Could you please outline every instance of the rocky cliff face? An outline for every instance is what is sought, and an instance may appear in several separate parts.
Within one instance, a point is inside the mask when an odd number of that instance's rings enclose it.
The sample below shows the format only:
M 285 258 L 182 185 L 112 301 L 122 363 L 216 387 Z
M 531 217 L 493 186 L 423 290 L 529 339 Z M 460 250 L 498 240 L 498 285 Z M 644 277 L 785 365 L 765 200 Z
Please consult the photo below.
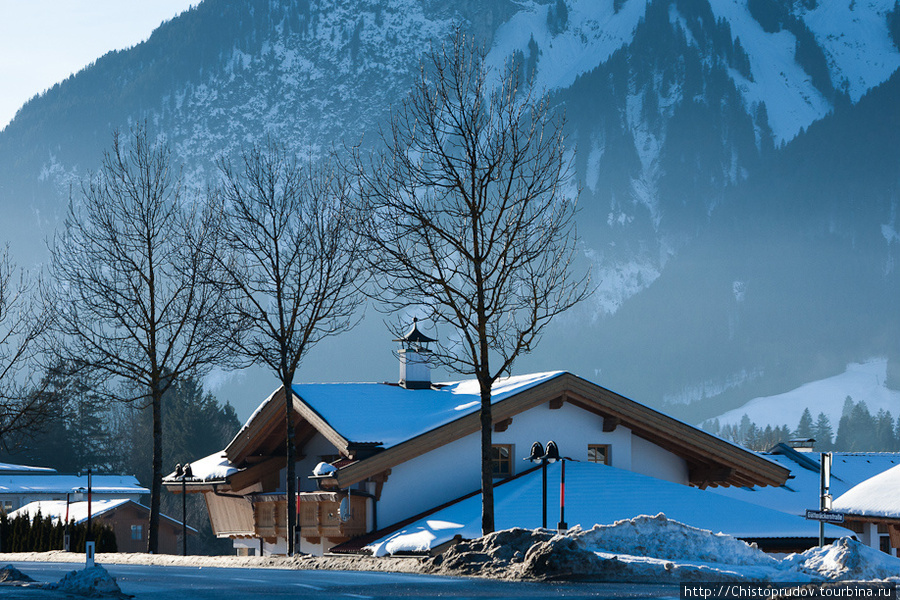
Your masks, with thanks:
M 198 189 L 215 177 L 214 157 L 273 134 L 311 157 L 355 143 L 374 144 L 391 108 L 407 91 L 422 51 L 460 26 L 490 47 L 491 64 L 517 60 L 524 76 L 566 114 L 576 170 L 573 191 L 581 187 L 579 229 L 599 290 L 588 304 L 562 318 L 517 371 L 568 368 L 650 404 L 666 404 L 695 417 L 751 394 L 799 382 L 872 355 L 900 355 L 897 340 L 897 202 L 896 101 L 900 12 L 894 0 L 819 2 L 812 0 L 626 0 L 464 1 L 364 0 L 349 7 L 335 0 L 209 0 L 159 28 L 145 44 L 106 57 L 27 104 L 0 136 L 0 203 L 7 212 L 0 229 L 20 263 L 42 260 L 41 238 L 52 234 L 79 179 L 97 164 L 113 130 L 144 119 L 171 143 Z M 394 367 L 380 322 L 369 318 L 350 343 L 328 343 L 307 363 L 318 378 L 394 379 Z M 334 353 L 385 356 L 352 373 L 334 371 Z

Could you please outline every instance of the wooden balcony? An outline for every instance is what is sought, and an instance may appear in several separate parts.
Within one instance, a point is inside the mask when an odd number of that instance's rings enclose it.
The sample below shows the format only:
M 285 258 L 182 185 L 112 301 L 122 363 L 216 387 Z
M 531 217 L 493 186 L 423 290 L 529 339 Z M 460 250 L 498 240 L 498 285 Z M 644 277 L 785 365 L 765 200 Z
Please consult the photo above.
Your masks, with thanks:
M 339 508 L 343 499 L 347 498 L 347 493 L 321 492 L 298 494 L 300 508 L 299 523 L 301 535 L 312 543 L 318 543 L 323 537 L 334 543 L 340 543 L 365 534 L 367 519 L 367 497 L 349 495 L 349 515 L 340 515 Z
M 318 543 L 324 538 L 334 543 L 340 543 L 367 533 L 367 497 L 350 495 L 349 500 L 350 513 L 341 518 L 340 511 L 341 502 L 348 496 L 345 492 L 308 492 L 298 494 L 298 503 L 300 507 L 298 522 L 302 536 L 312 543 Z M 261 494 L 255 496 L 252 503 L 253 537 L 261 538 L 270 543 L 275 543 L 278 538 L 287 538 L 286 494 Z M 242 532 L 231 537 L 245 537 L 249 532 Z

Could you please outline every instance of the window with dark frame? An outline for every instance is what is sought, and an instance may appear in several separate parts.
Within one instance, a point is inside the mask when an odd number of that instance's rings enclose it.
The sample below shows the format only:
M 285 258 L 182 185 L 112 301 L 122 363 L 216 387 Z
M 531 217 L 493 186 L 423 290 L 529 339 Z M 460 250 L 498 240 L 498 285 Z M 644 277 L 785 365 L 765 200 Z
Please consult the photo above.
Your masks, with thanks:
M 143 529 L 142 525 L 131 525 L 131 540 L 143 540 L 142 535 Z
M 588 444 L 588 462 L 610 465 L 611 464 L 610 457 L 610 445 L 606 444 Z
M 513 444 L 494 444 L 491 449 L 492 453 L 493 476 L 496 478 L 504 478 L 513 476 L 513 464 L 512 460 L 513 452 Z

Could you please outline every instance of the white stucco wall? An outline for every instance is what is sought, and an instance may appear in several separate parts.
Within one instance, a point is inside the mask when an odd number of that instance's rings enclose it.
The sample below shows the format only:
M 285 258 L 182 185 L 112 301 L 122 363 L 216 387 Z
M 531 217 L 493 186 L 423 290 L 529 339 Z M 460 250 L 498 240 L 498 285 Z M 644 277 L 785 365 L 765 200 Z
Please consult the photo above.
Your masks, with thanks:
M 638 436 L 632 436 L 632 463 L 634 472 L 685 485 L 689 485 L 689 469 L 686 461 L 680 457 Z
M 588 444 L 609 444 L 613 466 L 684 484 L 688 484 L 688 470 L 685 461 L 668 451 L 632 434 L 631 430 L 620 425 L 612 432 L 602 432 L 603 418 L 566 402 L 560 409 L 551 409 L 545 404 L 515 416 L 507 430 L 493 433 L 493 444 L 513 444 L 513 475 L 532 466 L 525 460 L 534 441 L 539 441 L 545 446 L 550 439 L 556 442 L 562 455 L 583 461 L 587 460 Z M 479 489 L 480 434 L 476 433 L 393 468 L 378 505 L 378 526 L 384 527 Z

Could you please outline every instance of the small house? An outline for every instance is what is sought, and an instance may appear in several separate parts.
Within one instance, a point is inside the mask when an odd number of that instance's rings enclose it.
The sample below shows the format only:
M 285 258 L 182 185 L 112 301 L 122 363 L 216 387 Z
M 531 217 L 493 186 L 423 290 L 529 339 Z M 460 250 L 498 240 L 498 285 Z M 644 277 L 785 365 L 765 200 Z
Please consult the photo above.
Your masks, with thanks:
M 146 552 L 150 512 L 149 508 L 131 499 L 121 498 L 92 500 L 90 508 L 92 519 L 111 527 L 115 535 L 118 552 L 135 553 Z M 44 517 L 49 517 L 57 522 L 73 521 L 77 524 L 85 523 L 88 518 L 88 501 L 70 502 L 55 500 L 32 502 L 13 512 L 10 516 L 15 517 L 23 514 L 33 517 L 39 513 Z M 159 542 L 159 554 L 180 554 L 182 550 L 181 538 L 185 530 L 189 536 L 197 534 L 197 530 L 189 526 L 185 528 L 181 522 L 160 513 Z
M 834 500 L 832 510 L 844 515 L 845 523 L 856 532 L 863 543 L 895 556 L 900 556 L 900 464 L 872 477 L 851 488 Z

